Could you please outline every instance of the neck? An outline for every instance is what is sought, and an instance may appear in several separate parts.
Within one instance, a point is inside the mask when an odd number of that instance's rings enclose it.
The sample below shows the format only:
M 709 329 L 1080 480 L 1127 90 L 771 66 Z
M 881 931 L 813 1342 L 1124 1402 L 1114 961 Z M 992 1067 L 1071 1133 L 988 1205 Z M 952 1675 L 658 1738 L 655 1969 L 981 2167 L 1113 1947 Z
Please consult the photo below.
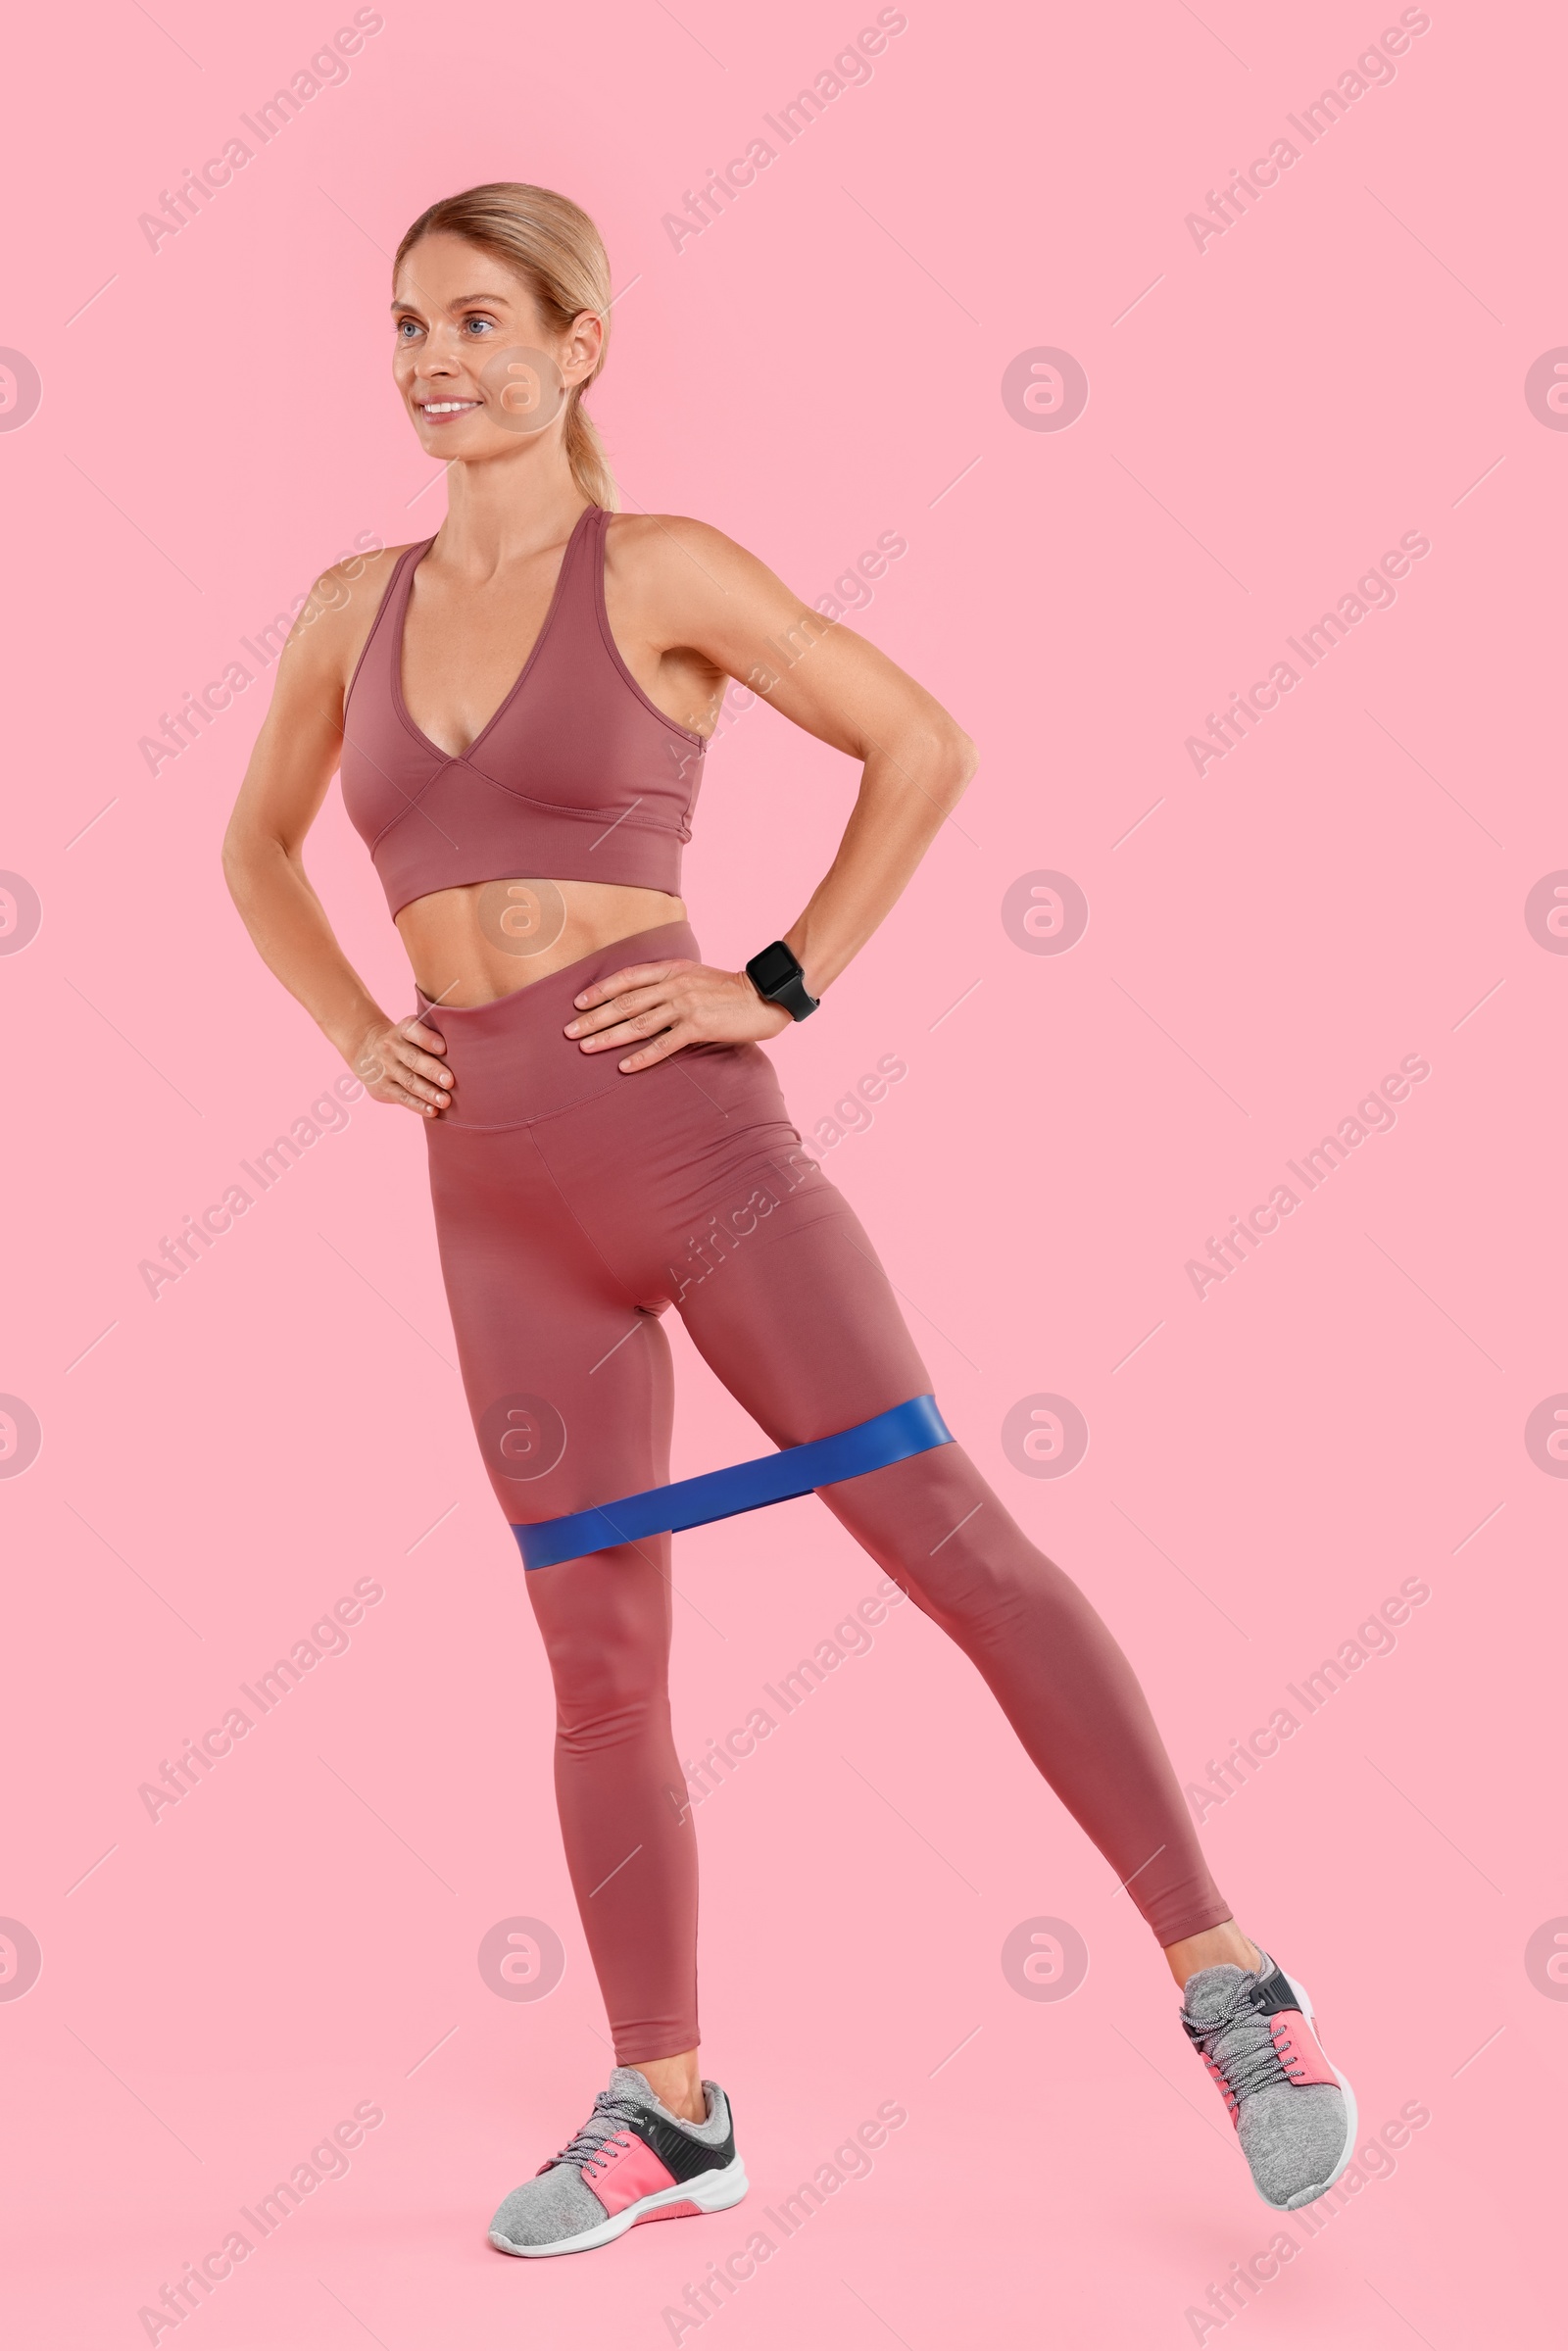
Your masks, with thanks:
M 567 539 L 587 503 L 572 475 L 558 434 L 554 432 L 523 441 L 500 456 L 479 462 L 454 462 L 447 469 L 448 512 L 438 531 L 436 551 L 442 563 L 479 578 L 488 578 L 515 562 L 525 561 Z

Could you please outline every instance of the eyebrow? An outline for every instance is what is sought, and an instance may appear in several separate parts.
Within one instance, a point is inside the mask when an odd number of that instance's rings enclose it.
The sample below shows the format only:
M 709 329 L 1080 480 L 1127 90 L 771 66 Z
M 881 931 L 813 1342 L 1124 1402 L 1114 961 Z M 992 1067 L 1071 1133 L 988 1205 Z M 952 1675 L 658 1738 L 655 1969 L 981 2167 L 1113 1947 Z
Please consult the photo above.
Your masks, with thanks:
M 447 307 L 454 309 L 480 302 L 499 307 L 507 306 L 509 298 L 503 293 L 495 291 L 466 294 L 454 298 Z M 390 306 L 393 310 L 417 308 L 416 304 L 402 298 L 394 298 Z

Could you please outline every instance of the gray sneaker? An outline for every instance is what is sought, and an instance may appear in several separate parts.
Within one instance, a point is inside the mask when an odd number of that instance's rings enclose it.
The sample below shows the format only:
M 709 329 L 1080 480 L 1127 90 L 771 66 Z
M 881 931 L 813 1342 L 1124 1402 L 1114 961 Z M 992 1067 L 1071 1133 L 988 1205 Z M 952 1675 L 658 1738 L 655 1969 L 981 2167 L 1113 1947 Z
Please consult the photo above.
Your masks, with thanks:
M 741 2201 L 749 2184 L 736 2145 L 727 2096 L 715 2082 L 704 2082 L 709 2111 L 703 2124 L 687 2124 L 665 2109 L 638 2069 L 617 2066 L 583 2128 L 536 2176 L 507 2196 L 490 2223 L 489 2243 L 501 2251 L 524 2257 L 544 2257 L 586 2250 L 607 2243 L 639 2223 L 723 2210 Z
M 1185 1984 L 1182 2026 L 1223 2093 L 1260 2197 L 1275 2209 L 1295 2209 L 1314 2201 L 1339 2180 L 1351 2159 L 1358 2125 L 1352 2087 L 1321 2050 L 1309 1995 L 1265 1954 L 1258 1974 L 1228 1963 L 1198 1972 Z

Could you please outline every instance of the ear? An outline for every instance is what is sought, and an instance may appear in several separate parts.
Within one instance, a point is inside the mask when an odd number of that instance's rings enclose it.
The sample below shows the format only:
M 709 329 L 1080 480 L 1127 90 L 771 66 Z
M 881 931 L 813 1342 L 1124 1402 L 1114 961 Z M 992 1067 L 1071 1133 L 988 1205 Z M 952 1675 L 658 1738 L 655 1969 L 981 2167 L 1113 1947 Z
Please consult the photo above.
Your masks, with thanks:
M 598 366 L 604 349 L 605 325 L 603 316 L 588 309 L 579 313 L 573 320 L 561 355 L 562 370 L 569 388 L 580 388 Z

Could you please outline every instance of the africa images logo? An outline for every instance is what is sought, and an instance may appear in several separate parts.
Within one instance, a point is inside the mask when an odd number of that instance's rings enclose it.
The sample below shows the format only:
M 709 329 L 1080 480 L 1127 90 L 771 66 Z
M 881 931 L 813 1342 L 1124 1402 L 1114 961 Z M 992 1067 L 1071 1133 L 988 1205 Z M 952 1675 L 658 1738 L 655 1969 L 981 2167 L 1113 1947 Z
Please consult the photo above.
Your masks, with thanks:
M 41 398 L 41 381 L 37 369 L 24 354 L 11 348 L 0 348 L 0 431 L 16 430 L 26 424 L 38 408 Z

